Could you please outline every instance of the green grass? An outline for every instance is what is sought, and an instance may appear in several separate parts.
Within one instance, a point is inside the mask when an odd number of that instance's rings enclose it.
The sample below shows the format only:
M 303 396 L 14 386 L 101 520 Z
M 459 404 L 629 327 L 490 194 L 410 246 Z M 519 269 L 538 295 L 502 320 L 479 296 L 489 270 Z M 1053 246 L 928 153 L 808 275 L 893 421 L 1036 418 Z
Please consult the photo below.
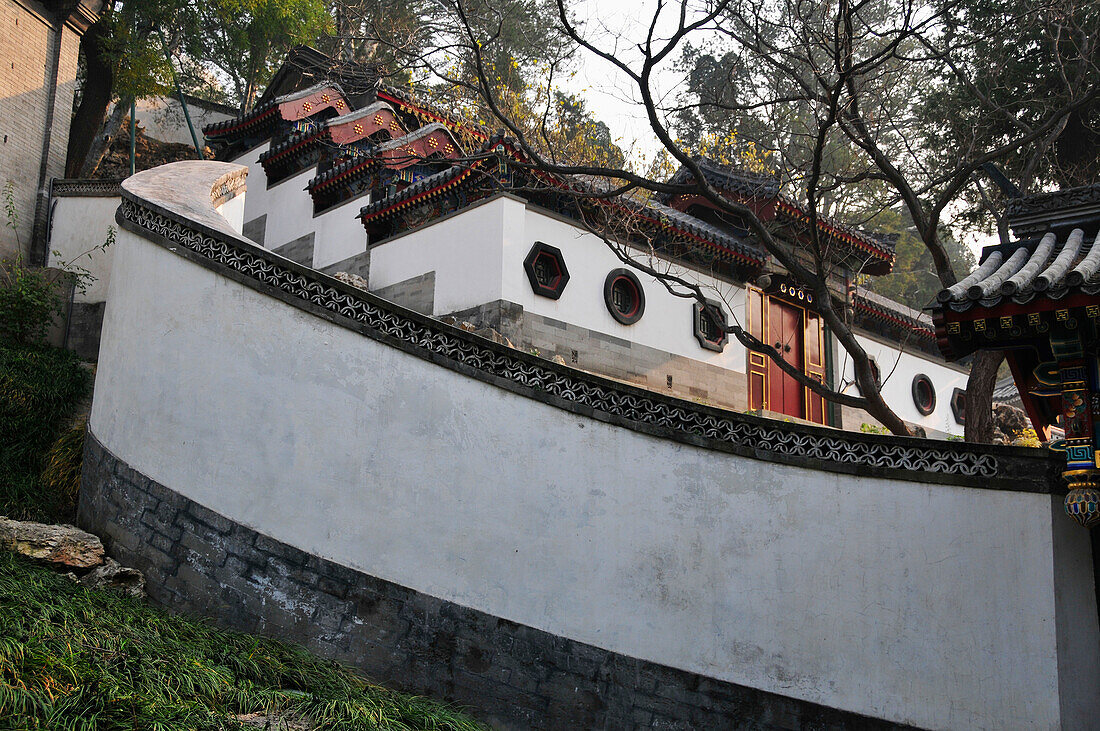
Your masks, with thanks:
M 0 345 L 0 514 L 17 519 L 47 522 L 71 522 L 75 511 L 75 482 L 78 478 L 84 428 L 73 429 L 72 418 L 78 406 L 91 390 L 92 380 L 90 373 L 73 353 L 55 348 Z
M 439 729 L 472 730 L 485 728 L 460 713 L 431 699 L 401 694 L 368 683 L 348 669 L 273 640 L 213 628 L 202 621 L 171 615 L 128 597 L 87 589 L 9 552 L 0 552 L 0 729 L 193 730 L 242 728 L 231 715 L 292 708 L 319 729 Z

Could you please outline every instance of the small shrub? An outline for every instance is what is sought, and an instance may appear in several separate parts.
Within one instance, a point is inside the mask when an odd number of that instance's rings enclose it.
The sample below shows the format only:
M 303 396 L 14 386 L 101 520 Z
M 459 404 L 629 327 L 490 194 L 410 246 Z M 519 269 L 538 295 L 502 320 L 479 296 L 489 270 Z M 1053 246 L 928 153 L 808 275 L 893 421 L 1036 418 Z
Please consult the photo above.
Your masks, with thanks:
M 887 428 L 866 423 L 862 423 L 859 430 L 864 433 L 885 435 L 890 433 Z
M 61 314 L 64 302 L 59 285 L 59 279 L 51 275 L 48 270 L 26 267 L 20 255 L 14 262 L 4 262 L 0 267 L 0 344 L 40 347 L 45 344 L 46 335 L 55 317 Z
M 1042 443 L 1038 437 L 1034 429 L 1030 428 L 1024 428 L 1014 433 L 1013 438 L 1012 445 L 1036 448 L 1042 447 Z
M 80 484 L 82 460 L 87 421 L 86 417 L 77 420 L 75 424 L 62 434 L 45 455 L 41 481 L 44 494 L 55 496 L 59 512 L 74 513 Z
M 73 499 L 45 489 L 41 478 L 51 448 L 65 430 L 77 406 L 90 393 L 91 375 L 72 352 L 51 348 L 0 347 L 0 446 L 0 513 L 16 519 L 49 521 L 72 519 Z M 65 449 L 71 450 L 76 446 L 70 443 L 57 449 L 53 456 L 61 463 Z

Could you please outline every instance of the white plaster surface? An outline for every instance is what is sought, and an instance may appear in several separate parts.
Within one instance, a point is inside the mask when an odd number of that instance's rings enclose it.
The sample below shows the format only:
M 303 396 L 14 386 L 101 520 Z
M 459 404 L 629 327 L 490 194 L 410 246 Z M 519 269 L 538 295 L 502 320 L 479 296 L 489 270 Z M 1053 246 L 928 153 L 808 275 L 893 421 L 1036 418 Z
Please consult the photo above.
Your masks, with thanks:
M 735 341 L 728 342 L 722 354 L 702 348 L 692 333 L 694 300 L 675 296 L 654 278 L 636 271 L 644 291 L 646 304 L 642 319 L 630 326 L 617 322 L 606 309 L 603 293 L 605 279 L 612 270 L 626 267 L 602 239 L 580 228 L 549 215 L 512 196 L 501 196 L 447 219 L 371 248 L 371 289 L 378 289 L 435 270 L 436 293 L 434 314 L 441 315 L 501 299 L 523 305 L 523 310 L 739 372 L 746 371 L 745 349 Z M 534 295 L 522 263 L 537 240 L 560 249 L 571 277 L 559 300 Z M 655 265 L 703 285 L 710 296 L 720 301 L 731 319 L 744 321 L 744 290 L 683 267 L 655 261 Z
M 746 371 L 746 349 L 732 337 L 720 354 L 701 347 L 692 332 L 694 299 L 675 296 L 655 278 L 636 272 L 645 292 L 646 306 L 642 318 L 634 325 L 622 325 L 608 313 L 603 297 L 604 280 L 610 271 L 625 266 L 601 238 L 511 196 L 501 196 L 465 212 L 375 246 L 371 251 L 371 289 L 376 290 L 434 270 L 436 291 L 434 314 L 441 315 L 502 299 L 522 305 L 524 310 L 741 373 Z M 948 403 L 954 387 L 965 388 L 967 374 L 911 348 L 893 346 L 865 336 L 856 336 L 883 370 L 883 397 L 904 420 L 943 433 L 961 436 L 964 427 L 955 421 Z M 558 301 L 535 295 L 523 270 L 523 262 L 536 240 L 561 249 L 571 278 Z M 643 262 L 701 285 L 710 297 L 721 302 L 731 321 L 747 326 L 744 289 L 703 273 L 636 253 Z M 924 417 L 917 411 L 911 393 L 912 378 L 920 372 L 930 376 L 938 395 L 934 413 Z M 854 384 L 853 366 L 843 349 L 836 349 L 838 379 Z M 857 393 L 854 385 L 849 385 L 844 392 Z
M 232 162 L 249 167 L 248 180 L 249 200 L 242 219 L 247 222 L 261 215 L 267 215 L 264 246 L 269 249 L 276 249 L 303 236 L 314 233 L 314 267 L 323 268 L 366 251 L 367 234 L 357 216 L 360 209 L 365 203 L 366 197 L 329 210 L 314 218 L 312 199 L 305 187 L 317 174 L 316 165 L 269 187 L 265 170 L 259 162 L 259 156 L 270 147 L 269 142 L 245 153 Z
M 609 650 L 826 705 L 924 727 L 948 729 L 1090 728 L 1100 712 L 1097 629 L 1087 532 L 1075 527 L 1050 496 L 931 485 L 820 472 L 711 452 L 593 421 L 469 378 L 318 319 L 207 271 L 124 231 L 115 257 L 90 427 L 105 446 L 139 471 L 224 515 L 299 548 L 423 592 Z M 483 211 L 486 240 L 501 220 Z
M 432 271 L 436 271 L 433 315 L 441 315 L 502 299 L 503 258 L 502 243 L 505 236 L 513 235 L 518 220 L 521 225 L 523 205 L 510 198 L 499 198 L 490 202 L 477 205 L 427 226 L 371 248 L 369 284 L 372 290 L 377 290 Z
M 905 421 L 938 431 L 961 436 L 964 431 L 964 426 L 955 421 L 950 405 L 950 401 L 954 388 L 966 389 L 968 375 L 943 363 L 928 358 L 919 352 L 900 349 L 870 338 L 856 334 L 857 339 L 865 350 L 878 364 L 883 381 L 882 394 L 885 400 L 895 411 Z M 936 403 L 933 412 L 925 417 L 916 408 L 912 395 L 912 380 L 919 373 L 927 374 L 936 391 Z M 858 390 L 854 384 L 854 368 L 851 358 L 840 348 L 837 372 L 841 374 L 847 386 L 843 391 L 858 396 Z M 868 422 L 874 421 L 868 417 Z
M 364 200 L 358 199 L 355 203 L 331 209 L 313 219 L 316 233 L 315 242 L 314 267 L 320 269 L 353 256 L 364 253 L 367 249 L 367 235 L 362 223 L 357 217 Z
M 142 99 L 136 102 L 136 122 L 143 127 L 147 136 L 157 140 L 193 146 L 193 141 L 179 98 L 172 95 Z M 205 126 L 232 118 L 234 115 L 193 103 L 188 105 L 188 109 L 194 129 L 199 138 L 200 144 L 207 144 L 202 130 Z
M 94 250 L 106 243 L 110 227 L 118 228 L 115 222 L 115 213 L 120 203 L 120 196 L 60 196 L 53 199 L 48 249 L 48 265 L 57 267 L 67 265 L 83 267 L 91 276 L 85 292 L 74 292 L 74 301 L 80 303 L 96 303 L 105 301 L 108 291 L 114 248 L 109 246 L 102 250 Z
M 231 227 L 237 234 L 241 234 L 243 226 L 246 204 L 246 191 L 242 191 L 215 208 L 216 211 L 224 217 Z
M 246 151 L 230 162 L 248 167 L 247 182 L 247 194 L 243 221 L 247 223 L 261 215 L 268 213 L 270 204 L 267 188 L 267 180 L 265 171 L 258 161 L 260 156 L 270 148 L 270 142 L 268 141 Z M 270 233 L 270 224 L 267 229 Z
M 316 230 L 311 196 L 305 190 L 307 184 L 316 174 L 316 167 L 312 167 L 266 188 L 266 209 L 260 212 L 267 214 L 265 247 L 274 250 Z M 248 192 L 252 192 L 260 185 L 266 185 L 267 178 L 262 166 L 258 162 L 249 166 Z M 257 177 L 257 181 L 252 181 L 253 175 Z

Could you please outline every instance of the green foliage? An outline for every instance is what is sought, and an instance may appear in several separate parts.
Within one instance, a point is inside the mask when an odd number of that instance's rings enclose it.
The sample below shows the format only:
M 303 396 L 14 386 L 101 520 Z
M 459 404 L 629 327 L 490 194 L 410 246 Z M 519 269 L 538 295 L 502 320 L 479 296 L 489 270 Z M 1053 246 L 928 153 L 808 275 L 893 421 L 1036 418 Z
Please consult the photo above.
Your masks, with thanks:
M 63 302 L 55 282 L 44 270 L 31 269 L 25 266 L 20 253 L 14 262 L 0 261 L 0 344 L 31 345 L 40 345 L 44 343 L 45 335 L 55 316 L 60 313 Z M 2 196 L 6 225 L 16 231 L 18 244 L 18 218 L 14 198 L 14 183 L 10 180 L 3 185 Z
M 78 404 L 87 396 L 91 387 L 91 375 L 72 352 L 51 348 L 25 348 L 0 346 L 0 445 L 0 513 L 13 518 L 45 521 L 71 519 L 75 506 L 72 491 L 45 490 L 41 477 L 44 468 L 51 460 L 59 463 L 54 472 L 60 478 L 64 449 L 73 450 L 72 436 L 67 436 L 68 446 L 61 446 L 51 455 L 49 451 L 65 428 Z
M 203 19 L 198 32 L 187 39 L 187 53 L 196 61 L 214 66 L 231 80 L 235 100 L 246 108 L 251 107 L 259 89 L 265 85 L 290 49 L 299 44 L 310 44 L 332 30 L 332 20 L 323 0 L 206 0 L 196 11 Z
M 402 694 L 368 683 L 348 669 L 277 641 L 215 629 L 192 619 L 173 616 L 128 597 L 87 589 L 13 554 L 0 552 L 0 718 L 20 719 L 20 728 L 187 731 L 244 728 L 233 716 L 239 714 L 290 710 L 312 721 L 313 727 L 338 731 L 423 729 L 473 731 L 484 728 L 462 714 L 430 699 Z
M 960 74 L 948 73 L 925 84 L 918 112 L 926 136 L 922 145 L 935 156 L 931 164 L 948 165 L 959 150 L 989 150 L 1020 134 L 1021 129 L 1037 129 L 1054 110 L 1063 109 L 1097 89 L 1096 40 L 1100 35 L 1100 9 L 1094 0 L 961 0 L 943 4 L 950 32 L 962 41 L 955 65 Z M 1094 96 L 1070 114 L 1064 123 L 1022 149 L 997 161 L 1011 181 L 1031 193 L 1050 183 L 1064 188 L 1095 183 L 1100 172 L 1100 98 Z M 978 212 L 982 205 L 973 190 L 966 191 Z M 988 186 L 994 198 L 1003 195 L 992 186 Z
M 59 512 L 69 516 L 74 515 L 80 483 L 84 444 L 87 427 L 87 417 L 77 420 L 50 448 L 44 458 L 44 466 L 41 476 L 41 494 L 51 496 L 61 508 L 54 513 L 55 520 Z
M 41 347 L 44 343 L 46 334 L 55 317 L 62 312 L 63 300 L 58 285 L 58 281 L 45 270 L 25 267 L 21 255 L 13 262 L 0 262 L 0 344 Z
M 880 434 L 884 435 L 890 433 L 888 429 L 882 426 L 878 426 L 867 423 L 863 423 L 859 426 L 862 433 L 875 434 Z
M 896 249 L 896 258 L 892 273 L 884 276 L 866 277 L 860 283 L 875 292 L 919 310 L 928 305 L 942 288 L 930 252 L 921 239 L 914 232 L 909 217 L 894 210 L 884 210 L 865 225 L 870 230 L 885 234 L 897 234 Z M 940 237 L 956 272 L 962 275 L 972 270 L 976 264 L 972 251 L 944 230 Z
M 557 122 L 561 136 L 567 139 L 579 139 L 589 154 L 582 159 L 587 164 L 596 164 L 612 168 L 623 168 L 625 163 L 625 155 L 619 146 L 615 144 L 610 130 L 606 124 L 594 117 L 582 97 L 555 92 L 554 97 L 557 107 Z

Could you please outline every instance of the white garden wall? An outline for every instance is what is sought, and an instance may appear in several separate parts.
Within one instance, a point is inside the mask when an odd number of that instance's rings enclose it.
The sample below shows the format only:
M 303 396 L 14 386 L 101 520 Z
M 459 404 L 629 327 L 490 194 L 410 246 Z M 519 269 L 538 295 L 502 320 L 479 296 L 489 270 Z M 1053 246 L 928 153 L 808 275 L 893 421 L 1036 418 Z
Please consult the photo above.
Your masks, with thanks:
M 313 316 L 126 232 L 116 252 L 90 429 L 104 446 L 136 470 L 218 513 L 312 554 L 489 614 L 635 657 L 846 710 L 928 728 L 1087 728 L 1100 713 L 1100 652 L 1088 535 L 1062 514 L 1060 497 L 851 475 L 753 459 L 656 437 L 587 417 L 469 376 Z

